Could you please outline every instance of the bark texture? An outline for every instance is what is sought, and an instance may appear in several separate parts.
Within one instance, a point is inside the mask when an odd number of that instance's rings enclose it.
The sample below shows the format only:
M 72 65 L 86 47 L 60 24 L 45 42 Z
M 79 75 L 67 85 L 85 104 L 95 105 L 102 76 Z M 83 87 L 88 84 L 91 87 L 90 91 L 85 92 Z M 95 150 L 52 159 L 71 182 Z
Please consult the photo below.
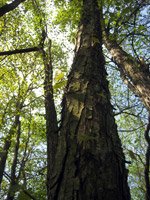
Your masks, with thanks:
M 150 91 L 150 75 L 149 66 L 148 66 L 144 63 L 142 61 L 138 61 L 135 59 L 121 48 L 117 43 L 115 40 L 109 39 L 111 38 L 107 35 L 109 34 L 104 33 L 104 38 L 103 36 L 104 43 L 106 47 L 110 53 L 114 62 L 116 63 L 119 68 L 121 75 L 124 81 L 133 92 L 134 93 L 141 98 L 141 100 L 149 112 L 150 112 L 150 95 L 149 97 Z
M 121 143 L 117 133 L 117 129 L 112 112 L 112 106 L 110 103 L 110 95 L 106 78 L 106 73 L 104 65 L 104 60 L 102 50 L 102 38 L 100 26 L 100 17 L 98 5 L 96 0 L 83 0 L 83 11 L 77 37 L 76 53 L 70 74 L 68 78 L 68 83 L 65 92 L 62 104 L 63 108 L 62 113 L 62 123 L 60 129 L 60 133 L 55 163 L 55 170 L 53 173 L 51 189 L 52 199 L 55 200 L 129 200 L 130 198 L 129 189 L 127 183 L 127 172 L 125 168 L 125 158 L 121 147 Z

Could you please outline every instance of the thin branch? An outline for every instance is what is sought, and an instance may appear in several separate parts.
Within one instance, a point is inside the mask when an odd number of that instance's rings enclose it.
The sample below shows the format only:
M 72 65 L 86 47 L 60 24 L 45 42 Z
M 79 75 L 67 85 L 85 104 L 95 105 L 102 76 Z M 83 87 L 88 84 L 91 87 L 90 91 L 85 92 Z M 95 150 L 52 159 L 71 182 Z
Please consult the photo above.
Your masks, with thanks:
M 135 38 L 135 33 L 136 23 L 137 13 L 135 13 L 134 18 L 134 24 L 133 22 L 134 28 L 132 36 L 132 39 L 131 37 L 132 40 L 131 39 L 132 46 L 133 51 L 135 55 L 136 56 L 138 61 L 140 61 L 140 59 L 135 48 L 134 42 Z
M 11 55 L 24 53 L 26 53 L 38 51 L 41 49 L 38 47 L 30 47 L 32 48 L 18 49 L 8 51 L 0 52 L 0 56 L 1 56 L 8 55 L 6 56 Z
M 124 25 L 130 21 L 130 20 L 133 16 L 133 14 L 134 16 L 136 12 L 137 14 L 138 10 L 139 12 L 141 8 L 147 5 L 145 2 L 145 0 L 141 0 L 141 2 L 135 4 L 137 5 L 130 14 L 126 19 L 125 17 L 125 21 L 122 21 L 121 26 Z
M 33 200 L 37 200 L 28 190 L 24 189 L 23 192 L 29 197 Z
M 142 125 L 134 129 L 128 129 L 130 130 L 123 129 L 117 130 L 120 132 L 134 132 L 140 129 L 141 127 L 142 129 L 145 125 L 146 124 Z
M 124 111 L 129 110 L 137 106 L 137 104 L 135 105 L 126 107 L 122 109 L 119 108 L 120 111 L 114 114 L 114 116 L 120 115 L 121 114 L 125 114 L 123 113 L 127 114 L 130 114 L 136 117 L 138 116 Z
M 0 17 L 1 17 L 7 13 L 13 10 L 21 3 L 25 1 L 26 0 L 14 0 L 13 2 L 9 4 L 5 4 L 4 6 L 0 7 Z

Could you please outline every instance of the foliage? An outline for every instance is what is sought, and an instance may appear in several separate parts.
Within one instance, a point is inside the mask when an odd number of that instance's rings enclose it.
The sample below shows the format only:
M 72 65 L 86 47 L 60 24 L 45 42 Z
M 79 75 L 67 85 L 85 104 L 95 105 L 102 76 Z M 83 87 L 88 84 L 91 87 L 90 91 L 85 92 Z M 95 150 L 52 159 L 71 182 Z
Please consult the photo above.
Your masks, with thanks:
M 129 171 L 129 175 L 128 180 L 130 187 L 132 199 L 144 199 L 145 193 L 144 172 L 146 144 L 144 137 L 144 131 L 147 121 L 148 115 L 146 110 L 141 103 L 138 97 L 135 96 L 124 84 L 120 78 L 118 70 L 113 67 L 115 66 L 110 63 L 107 67 L 108 75 L 109 73 L 108 79 L 109 77 L 110 85 L 111 97 L 114 108 L 114 112 L 116 120 L 118 126 L 118 130 L 120 137 L 122 141 L 124 152 L 126 156 L 127 163 L 126 165 Z
M 46 199 L 46 146 L 45 123 L 44 92 L 43 93 L 44 73 L 44 69 L 41 52 L 32 52 L 27 54 L 20 54 L 0 57 L 0 149 L 1 153 L 6 140 L 9 136 L 11 128 L 15 120 L 16 115 L 20 115 L 21 127 L 20 143 L 16 171 L 16 177 L 18 177 L 18 183 L 16 190 L 15 199 L 32 199 L 23 191 L 26 190 L 38 199 Z M 13 11 L 4 16 L 0 20 L 0 34 L 1 38 L 0 45 L 0 52 L 30 47 L 39 46 L 42 39 L 42 30 L 47 28 L 48 37 L 53 30 L 56 34 L 52 42 L 53 81 L 54 96 L 58 114 L 60 113 L 60 105 L 61 99 L 66 82 L 69 68 L 68 65 L 70 55 L 70 51 L 73 53 L 71 44 L 75 44 L 75 36 L 77 31 L 77 27 L 80 17 L 82 1 L 74 0 L 70 1 L 61 1 L 55 0 L 53 6 L 46 9 L 47 2 L 39 0 L 27 1 L 20 5 Z M 129 182 L 131 190 L 132 199 L 144 199 L 145 191 L 144 174 L 145 152 L 144 128 L 147 122 L 147 112 L 139 100 L 124 84 L 120 78 L 120 75 L 116 67 L 112 62 L 109 54 L 104 47 L 105 57 L 110 89 L 119 133 L 122 140 L 124 151 L 126 155 L 126 160 L 132 163 L 127 165 L 129 172 Z M 150 7 L 146 1 L 143 5 L 141 1 L 121 0 L 122 1 L 113 0 L 103 1 L 103 9 L 105 28 L 109 30 L 112 38 L 118 41 L 121 46 L 133 56 L 137 58 L 144 57 L 147 63 L 149 63 L 149 46 L 147 45 L 150 41 L 150 26 L 149 21 Z M 2 190 L 0 194 L 1 199 L 5 199 L 8 192 L 10 182 L 11 166 L 13 161 L 16 142 L 17 132 L 11 136 L 11 147 L 10 147 L 2 185 Z M 79 141 L 84 142 L 94 139 L 91 137 L 83 136 Z M 67 37 L 63 37 L 63 42 L 57 39 L 57 35 L 63 35 L 66 31 Z M 55 13 L 53 20 L 48 13 L 53 13 L 53 9 Z M 9 1 L 3 1 L 1 6 Z M 23 105 L 18 109 L 19 104 Z

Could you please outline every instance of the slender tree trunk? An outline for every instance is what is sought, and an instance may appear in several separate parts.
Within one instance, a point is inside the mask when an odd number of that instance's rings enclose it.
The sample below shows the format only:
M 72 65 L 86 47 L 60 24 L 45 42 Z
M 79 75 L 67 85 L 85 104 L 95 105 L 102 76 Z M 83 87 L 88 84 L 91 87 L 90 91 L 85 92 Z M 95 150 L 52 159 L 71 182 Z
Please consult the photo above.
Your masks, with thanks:
M 15 196 L 16 191 L 17 193 L 17 188 L 14 188 L 18 186 L 18 177 L 16 175 L 16 171 L 18 159 L 18 154 L 20 142 L 21 128 L 21 123 L 19 119 L 19 121 L 17 133 L 16 143 L 14 151 L 14 155 L 13 162 L 11 168 L 11 174 L 10 179 L 11 179 L 9 188 L 7 198 L 7 200 L 13 200 Z
M 5 168 L 7 157 L 9 149 L 11 145 L 11 142 L 12 134 L 13 136 L 16 131 L 17 126 L 18 128 L 19 122 L 19 115 L 16 115 L 14 124 L 12 126 L 9 132 L 9 133 L 8 137 L 7 137 L 2 151 L 0 157 L 0 186 L 2 182 L 2 181 Z
M 98 6 L 96 0 L 83 0 L 83 10 L 77 38 L 76 53 L 70 74 L 68 78 L 68 83 L 65 92 L 62 104 L 63 108 L 62 113 L 62 123 L 60 128 L 60 132 L 53 176 L 51 190 L 53 200 L 129 200 L 130 198 L 129 189 L 127 183 L 127 172 L 125 168 L 125 158 L 121 147 L 121 143 L 117 133 L 117 129 L 112 110 L 112 106 L 110 103 L 110 95 L 106 78 L 106 73 L 104 65 L 104 59 L 102 51 L 102 38 L 100 24 L 100 15 Z
M 145 157 L 146 159 L 145 164 L 145 168 L 144 172 L 145 176 L 146 192 L 146 200 L 150 200 L 150 179 L 149 175 L 150 171 L 150 138 L 149 134 L 150 130 L 150 114 L 149 117 L 148 124 L 145 131 L 145 139 L 147 143 L 147 148 Z
M 47 199 L 50 200 L 52 199 L 51 190 L 50 191 L 51 186 L 52 172 L 56 152 L 57 142 L 57 132 L 58 128 L 57 123 L 57 118 L 54 101 L 53 94 L 53 84 L 52 86 L 53 74 L 52 64 L 51 53 L 51 41 L 49 41 L 49 52 L 45 52 L 44 49 L 42 50 L 43 56 L 44 65 L 45 69 L 45 80 L 44 84 L 45 98 L 45 102 L 46 120 L 46 127 L 47 145 Z
M 120 71 L 121 75 L 121 76 L 124 81 L 133 92 L 134 93 L 141 98 L 141 100 L 145 106 L 148 110 L 150 113 L 150 72 L 147 65 L 141 61 L 142 62 L 135 60 L 132 56 L 127 53 L 119 46 L 115 40 L 110 39 L 110 38 L 107 33 L 104 32 L 103 39 L 104 43 L 106 47 L 110 53 L 114 62 L 116 63 Z

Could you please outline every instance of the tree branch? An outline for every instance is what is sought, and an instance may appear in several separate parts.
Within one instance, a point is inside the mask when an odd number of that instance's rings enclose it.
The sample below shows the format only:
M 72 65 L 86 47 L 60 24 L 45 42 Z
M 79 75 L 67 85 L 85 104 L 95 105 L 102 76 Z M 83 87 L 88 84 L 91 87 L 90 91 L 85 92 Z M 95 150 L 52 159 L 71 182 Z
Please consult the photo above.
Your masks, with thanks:
M 117 65 L 120 72 L 121 77 L 126 85 L 138 96 L 140 97 L 146 107 L 149 112 L 150 110 L 150 100 L 149 96 L 150 90 L 150 80 L 149 69 L 147 69 L 147 64 L 141 64 L 138 59 L 136 59 L 130 55 L 130 54 L 123 50 L 121 46 L 118 44 L 116 40 L 112 39 L 112 35 L 108 34 L 104 31 L 103 32 L 103 40 L 104 44 L 110 53 L 112 57 L 112 61 Z
M 7 13 L 13 10 L 21 3 L 25 1 L 26 0 L 14 0 L 13 2 L 9 4 L 5 4 L 4 6 L 0 7 L 0 17 L 1 17 Z
M 30 47 L 32 48 L 20 49 L 12 50 L 8 51 L 0 52 L 0 56 L 9 55 L 17 54 L 26 53 L 37 51 L 41 50 L 40 49 L 39 47 Z

